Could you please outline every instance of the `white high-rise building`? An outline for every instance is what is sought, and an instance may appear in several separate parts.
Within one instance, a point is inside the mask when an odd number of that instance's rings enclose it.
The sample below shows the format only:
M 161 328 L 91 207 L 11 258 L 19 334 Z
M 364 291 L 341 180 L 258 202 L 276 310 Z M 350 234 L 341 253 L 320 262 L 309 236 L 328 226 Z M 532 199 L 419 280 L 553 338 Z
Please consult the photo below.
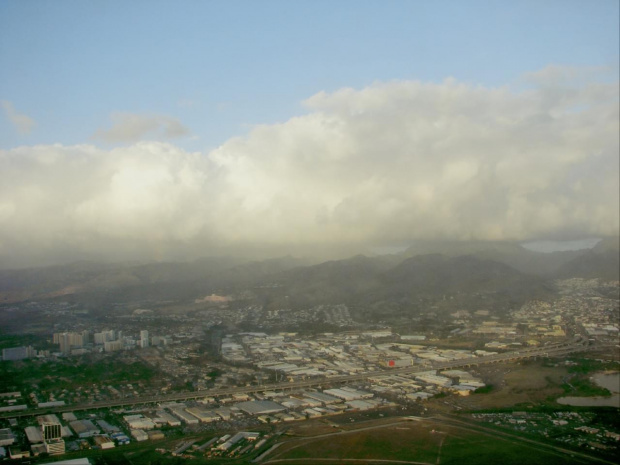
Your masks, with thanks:
M 41 431 L 44 441 L 46 452 L 52 455 L 63 454 L 65 451 L 65 444 L 62 438 L 62 427 L 59 423 L 43 422 L 41 425 Z
M 108 331 L 103 331 L 99 333 L 95 333 L 94 336 L 94 343 L 97 344 L 104 344 L 105 342 L 114 341 L 116 338 L 115 331 L 113 330 L 106 330 Z
M 64 333 L 60 335 L 59 343 L 60 345 L 60 351 L 64 354 L 69 354 L 71 351 L 71 338 L 70 333 Z
M 119 351 L 123 349 L 123 341 L 119 340 L 115 340 L 117 341 L 106 341 L 104 344 L 104 351 L 106 352 L 110 352 Z
M 149 334 L 148 330 L 141 330 L 140 333 L 140 340 L 139 344 L 141 348 L 144 348 L 149 347 Z

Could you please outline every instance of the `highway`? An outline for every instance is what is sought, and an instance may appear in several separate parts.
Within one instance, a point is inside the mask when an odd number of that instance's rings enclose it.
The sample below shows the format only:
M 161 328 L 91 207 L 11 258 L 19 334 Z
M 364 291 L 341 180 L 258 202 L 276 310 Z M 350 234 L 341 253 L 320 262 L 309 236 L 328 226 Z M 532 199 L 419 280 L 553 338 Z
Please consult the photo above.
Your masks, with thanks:
M 164 403 L 170 402 L 203 399 L 207 397 L 228 397 L 235 394 L 248 394 L 267 391 L 293 391 L 307 388 L 361 381 L 382 376 L 388 376 L 398 374 L 413 374 L 436 370 L 443 370 L 470 367 L 485 364 L 511 362 L 532 358 L 561 356 L 576 352 L 581 352 L 588 349 L 587 339 L 578 336 L 570 340 L 535 348 L 527 348 L 522 350 L 490 355 L 443 362 L 436 362 L 421 366 L 417 365 L 353 374 L 289 382 L 283 382 L 259 385 L 245 386 L 178 393 L 157 396 L 129 398 L 83 404 L 77 404 L 51 408 L 37 408 L 19 411 L 1 412 L 0 418 L 33 416 L 48 413 L 59 413 L 73 411 L 120 407 L 129 407 L 134 405 Z

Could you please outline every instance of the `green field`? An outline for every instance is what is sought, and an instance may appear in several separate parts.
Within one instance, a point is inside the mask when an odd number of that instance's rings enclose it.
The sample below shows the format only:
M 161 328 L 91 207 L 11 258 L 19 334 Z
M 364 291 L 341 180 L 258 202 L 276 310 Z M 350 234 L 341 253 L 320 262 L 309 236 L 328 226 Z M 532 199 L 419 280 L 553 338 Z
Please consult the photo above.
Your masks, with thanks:
M 563 452 L 541 444 L 529 443 L 516 436 L 498 434 L 471 429 L 466 426 L 458 426 L 428 421 L 421 422 L 406 422 L 355 431 L 344 431 L 329 435 L 322 435 L 316 438 L 300 438 L 286 441 L 262 463 L 296 464 L 305 463 L 348 463 L 367 464 L 383 462 L 458 465 L 493 465 L 497 464 L 510 465 L 542 464 L 547 465 L 565 465 L 593 463 L 591 458 Z

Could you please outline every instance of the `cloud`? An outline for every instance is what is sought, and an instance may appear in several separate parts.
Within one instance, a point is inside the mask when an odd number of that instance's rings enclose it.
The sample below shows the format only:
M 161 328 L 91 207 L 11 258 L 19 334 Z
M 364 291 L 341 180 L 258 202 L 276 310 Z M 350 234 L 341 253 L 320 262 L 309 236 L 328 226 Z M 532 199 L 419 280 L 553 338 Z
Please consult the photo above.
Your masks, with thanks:
M 245 137 L 233 138 L 209 153 L 191 153 L 164 142 L 144 142 L 107 151 L 91 145 L 22 147 L 0 152 L 0 255 L 100 253 L 108 257 L 186 258 L 260 246 L 275 253 L 300 248 L 387 245 L 425 238 L 496 240 L 526 240 L 617 235 L 619 230 L 618 83 L 589 82 L 559 87 L 545 85 L 518 92 L 508 88 L 476 87 L 449 80 L 441 83 L 406 81 L 379 83 L 360 90 L 344 89 L 331 93 L 318 93 L 305 101 L 309 113 L 281 124 L 258 126 Z
M 586 67 L 570 66 L 566 66 L 551 64 L 540 70 L 526 73 L 522 76 L 522 80 L 534 84 L 545 86 L 572 85 L 587 85 L 600 80 L 605 80 L 614 74 L 614 68 L 611 66 L 592 66 Z
M 36 125 L 35 120 L 24 114 L 20 113 L 15 110 L 14 106 L 11 102 L 3 100 L 1 103 L 3 109 L 7 117 L 11 123 L 15 126 L 19 133 L 24 135 L 29 134 Z
M 111 115 L 112 127 L 108 129 L 99 129 L 93 136 L 94 139 L 109 143 L 132 143 L 146 138 L 167 140 L 184 136 L 189 134 L 189 130 L 184 125 L 174 118 L 160 115 L 145 115 L 126 113 L 116 113 Z

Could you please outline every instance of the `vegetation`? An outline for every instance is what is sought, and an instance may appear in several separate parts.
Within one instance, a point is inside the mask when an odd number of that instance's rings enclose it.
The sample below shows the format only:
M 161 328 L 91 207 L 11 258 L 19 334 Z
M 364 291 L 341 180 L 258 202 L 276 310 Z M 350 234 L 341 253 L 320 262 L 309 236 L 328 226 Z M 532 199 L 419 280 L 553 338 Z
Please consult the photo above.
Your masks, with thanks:
M 495 389 L 494 385 L 490 384 L 486 385 L 486 386 L 478 388 L 474 391 L 474 394 L 486 394 L 491 392 Z
M 0 363 L 0 389 L 4 390 L 12 387 L 19 390 L 32 386 L 42 390 L 66 389 L 71 390 L 81 386 L 104 383 L 109 384 L 126 383 L 134 381 L 149 381 L 155 377 L 156 370 L 142 362 L 136 361 L 129 363 L 119 363 L 118 357 L 108 357 L 98 360 L 86 356 L 77 358 L 52 360 L 40 360 L 32 359 L 14 362 L 6 362 Z
M 1 336 L 0 343 L 0 349 L 33 345 L 40 347 L 42 341 L 41 337 L 36 335 L 30 334 L 14 334 L 6 335 L 6 334 Z M 0 333 L 1 335 L 1 328 Z
M 548 465 L 582 463 L 582 460 L 574 459 L 567 455 L 545 451 L 517 440 L 509 440 L 490 434 L 481 434 L 477 431 L 464 428 L 432 423 L 428 424 L 405 425 L 401 424 L 386 428 L 376 428 L 371 431 L 362 431 L 355 433 L 336 435 L 324 439 L 294 442 L 281 446 L 271 459 L 279 459 L 283 463 L 299 463 L 300 459 L 319 459 L 323 463 L 331 463 L 330 458 L 337 464 L 342 459 L 401 461 L 466 465 L 471 464 L 481 465 L 497 463 L 519 465 L 526 463 L 544 463 Z
M 566 395 L 581 397 L 600 396 L 604 396 L 606 397 L 611 395 L 610 391 L 593 383 L 591 380 L 583 375 L 573 377 L 567 382 L 562 385 L 563 388 Z
M 612 361 L 596 360 L 594 359 L 584 358 L 572 360 L 576 363 L 574 365 L 570 365 L 568 369 L 569 373 L 587 374 L 599 371 L 614 370 L 618 370 L 619 366 L 618 362 Z

